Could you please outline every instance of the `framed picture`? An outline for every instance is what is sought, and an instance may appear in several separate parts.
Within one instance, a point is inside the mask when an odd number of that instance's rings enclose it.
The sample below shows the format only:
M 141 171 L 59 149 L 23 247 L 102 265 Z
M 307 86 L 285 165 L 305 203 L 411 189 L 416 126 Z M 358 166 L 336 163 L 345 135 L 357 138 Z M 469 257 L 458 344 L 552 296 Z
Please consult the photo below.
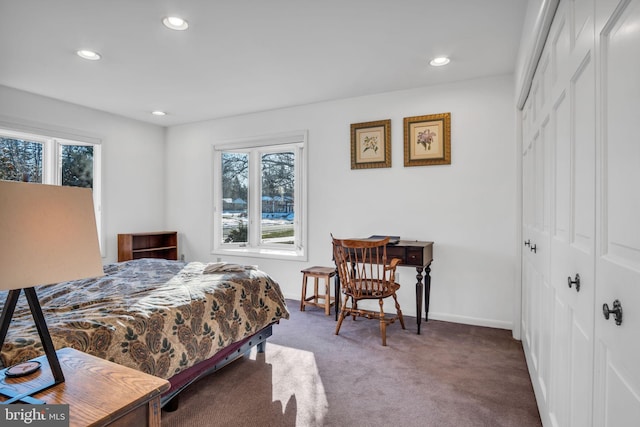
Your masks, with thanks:
M 351 169 L 380 168 L 391 167 L 391 136 L 390 132 L 391 120 L 382 120 L 378 121 L 351 124 Z
M 410 117 L 404 118 L 404 166 L 419 166 L 451 164 L 451 145 L 450 136 L 451 127 L 450 120 L 450 113 Z

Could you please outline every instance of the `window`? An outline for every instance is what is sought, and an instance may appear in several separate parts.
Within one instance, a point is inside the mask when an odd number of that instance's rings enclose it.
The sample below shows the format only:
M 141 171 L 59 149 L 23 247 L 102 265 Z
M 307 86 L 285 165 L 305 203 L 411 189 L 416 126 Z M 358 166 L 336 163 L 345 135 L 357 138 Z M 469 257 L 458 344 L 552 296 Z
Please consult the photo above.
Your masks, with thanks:
M 214 210 L 213 253 L 291 259 L 305 259 L 305 221 L 306 203 L 304 167 L 305 163 L 304 150 L 306 143 L 306 131 L 266 137 L 214 145 Z
M 78 141 L 0 129 L 0 179 L 5 180 L 43 183 L 48 184 L 92 188 L 100 245 L 102 249 L 101 216 L 100 144 L 96 143 Z

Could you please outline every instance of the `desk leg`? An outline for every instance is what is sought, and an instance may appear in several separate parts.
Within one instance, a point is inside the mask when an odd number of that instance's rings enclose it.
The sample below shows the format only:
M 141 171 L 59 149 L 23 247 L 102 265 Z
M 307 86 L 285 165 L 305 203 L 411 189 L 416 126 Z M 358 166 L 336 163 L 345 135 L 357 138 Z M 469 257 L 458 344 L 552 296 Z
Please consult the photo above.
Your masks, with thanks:
M 429 321 L 428 320 L 429 307 L 430 299 L 431 277 L 430 274 L 431 269 L 430 268 L 430 264 L 426 266 L 425 271 L 425 275 L 424 279 L 425 283 L 424 295 L 425 301 L 425 322 Z
M 423 267 L 416 267 L 417 274 L 416 277 L 417 280 L 416 285 L 416 307 L 417 329 L 417 334 L 420 334 L 420 330 L 422 314 L 422 304 L 423 286 L 422 277 Z

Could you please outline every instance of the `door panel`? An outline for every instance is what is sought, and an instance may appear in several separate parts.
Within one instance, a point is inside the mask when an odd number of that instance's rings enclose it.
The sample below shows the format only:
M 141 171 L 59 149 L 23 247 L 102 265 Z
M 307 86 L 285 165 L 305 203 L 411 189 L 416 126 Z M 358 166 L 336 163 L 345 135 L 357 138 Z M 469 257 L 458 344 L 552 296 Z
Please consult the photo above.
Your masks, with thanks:
M 532 334 L 532 358 L 536 363 L 536 393 L 546 406 L 541 405 L 541 411 L 547 410 L 550 424 L 560 426 L 591 426 L 593 370 L 593 328 L 595 232 L 595 71 L 593 49 L 593 0 L 584 0 L 577 2 L 571 0 L 560 3 L 545 49 L 551 51 L 549 64 L 545 63 L 536 79 L 543 82 L 550 81 L 549 96 L 538 98 L 547 100 L 537 113 L 539 120 L 531 125 L 532 156 L 530 178 L 534 183 L 534 222 L 537 233 L 537 246 L 543 249 L 537 265 L 539 291 L 531 289 L 531 311 L 539 311 L 539 329 L 537 334 Z M 580 293 L 575 284 L 568 288 L 568 278 L 575 280 L 577 273 L 580 277 Z M 532 266 L 537 266 L 530 255 L 524 254 Z M 545 74 L 545 69 L 551 70 L 550 79 Z M 592 44 L 585 43 L 591 37 Z M 543 200 L 548 205 L 540 206 Z
M 566 70 L 564 67 L 563 59 L 569 57 L 571 43 L 570 39 L 569 26 L 566 21 L 564 14 L 560 13 L 554 20 L 555 31 L 552 33 L 553 37 L 551 45 L 553 70 L 552 79 L 553 84 L 566 81 Z M 562 8 L 563 4 L 558 8 Z
M 597 279 L 595 328 L 597 340 L 596 368 L 599 374 L 596 379 L 595 418 L 596 424 L 607 426 L 624 426 L 637 425 L 640 418 L 640 264 L 640 193 L 637 188 L 640 178 L 638 136 L 640 132 L 640 122 L 637 115 L 640 108 L 640 31 L 640 0 L 616 2 L 614 12 L 600 20 L 605 23 L 599 40 L 601 60 L 601 100 L 602 168 L 599 183 L 601 193 L 597 222 L 601 239 L 596 263 Z M 606 303 L 610 308 L 616 298 L 622 305 L 622 323 L 617 326 L 612 317 L 606 321 L 600 308 Z
M 555 201 L 553 213 L 554 223 L 554 239 L 568 243 L 569 239 L 570 195 L 570 180 L 571 176 L 570 163 L 570 119 L 569 104 L 563 91 L 560 97 L 554 107 L 555 138 L 554 142 L 555 150 L 555 180 L 554 184 L 555 194 Z
M 594 241 L 595 187 L 595 110 L 594 69 L 589 50 L 572 80 L 573 109 L 574 113 L 573 142 L 574 163 L 573 172 L 573 181 L 574 185 L 572 214 L 573 218 L 572 243 L 575 248 L 590 256 L 593 254 Z
M 605 387 L 606 393 L 604 397 L 604 406 L 606 409 L 605 422 L 601 425 L 612 426 L 632 426 L 632 421 L 640 420 L 640 407 L 638 404 L 638 397 L 634 386 L 627 381 L 627 375 L 619 364 L 615 355 L 610 352 L 606 352 L 605 355 Z
M 594 253 L 595 170 L 595 76 L 592 45 L 572 43 L 566 57 L 557 56 L 559 70 L 564 70 L 565 79 L 558 79 L 557 85 L 559 96 L 554 106 L 554 121 L 555 125 L 553 185 L 555 196 L 552 212 L 554 234 L 551 242 L 550 279 L 557 293 L 556 314 L 557 312 L 554 369 L 559 376 L 552 395 L 551 418 L 563 426 L 591 426 L 592 415 L 590 410 L 592 403 L 593 358 Z M 592 15 L 585 12 L 588 1 L 578 5 L 573 2 L 565 2 L 559 10 L 561 22 L 581 22 L 578 27 L 574 26 L 569 30 L 579 32 L 580 38 L 593 37 Z M 575 285 L 568 286 L 569 277 L 575 281 L 576 275 L 580 275 L 580 292 Z M 569 32 L 574 42 L 579 34 Z
M 573 314 L 570 307 L 561 299 L 556 297 L 554 307 L 555 307 L 554 320 L 555 326 L 554 331 L 552 356 L 553 360 L 552 373 L 552 382 L 551 399 L 549 399 L 549 411 L 551 423 L 555 427 L 568 425 L 570 402 L 570 355 L 565 344 L 571 341 L 570 329 L 571 321 Z
M 591 414 L 592 402 L 592 395 L 590 391 L 592 389 L 593 371 L 593 342 L 592 337 L 593 331 L 592 324 L 584 325 L 577 322 L 573 322 L 570 369 L 572 376 L 570 380 L 572 401 L 570 406 L 571 422 L 571 426 L 587 426 L 591 425 L 592 413 Z M 579 316 L 575 316 L 574 321 L 582 318 Z

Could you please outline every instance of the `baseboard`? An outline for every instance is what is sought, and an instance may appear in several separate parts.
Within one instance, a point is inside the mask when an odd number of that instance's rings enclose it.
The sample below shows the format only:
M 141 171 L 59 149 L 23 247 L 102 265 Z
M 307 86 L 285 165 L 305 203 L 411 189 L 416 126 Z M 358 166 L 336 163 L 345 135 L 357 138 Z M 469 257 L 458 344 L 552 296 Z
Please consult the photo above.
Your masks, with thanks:
M 441 313 L 429 312 L 429 319 L 458 323 L 486 327 L 496 328 L 500 329 L 513 330 L 513 324 L 512 322 L 489 319 L 471 317 Z
M 500 329 L 513 330 L 513 322 L 502 321 L 491 319 L 478 318 L 448 314 L 429 312 L 429 319 L 444 321 L 455 323 L 465 324 L 477 326 L 495 328 Z M 297 301 L 299 305 L 300 296 L 285 295 L 285 298 Z M 407 310 L 403 309 L 403 313 L 408 316 L 412 316 L 412 313 L 407 313 Z M 377 302 L 376 305 L 374 309 L 377 309 Z M 390 310 L 389 313 L 393 313 Z

